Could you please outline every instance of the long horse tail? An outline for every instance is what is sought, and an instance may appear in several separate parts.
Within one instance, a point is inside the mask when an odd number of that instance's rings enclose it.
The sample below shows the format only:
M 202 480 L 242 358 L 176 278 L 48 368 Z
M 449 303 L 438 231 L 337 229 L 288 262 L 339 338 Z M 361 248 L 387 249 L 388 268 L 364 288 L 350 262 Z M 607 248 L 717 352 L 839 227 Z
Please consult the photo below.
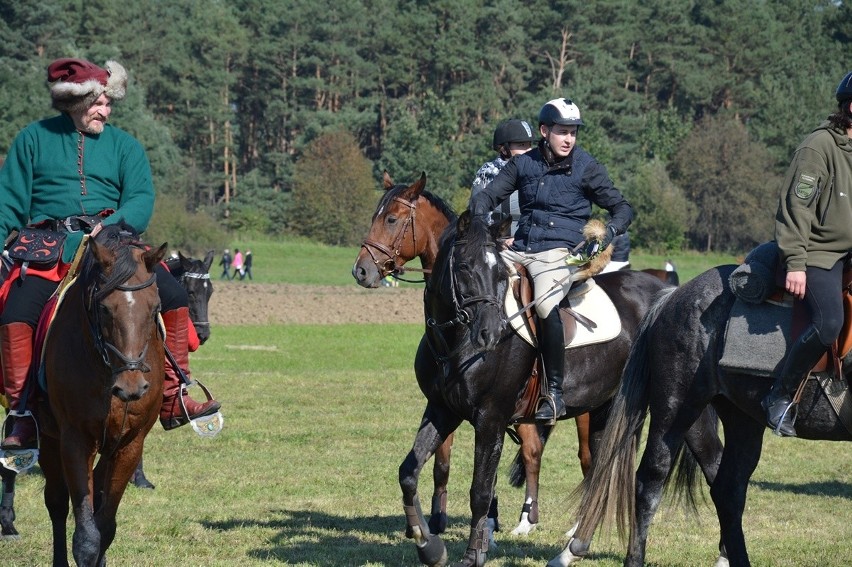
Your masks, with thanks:
M 511 486 L 518 488 L 524 485 L 526 478 L 526 471 L 521 448 L 516 454 L 510 466 L 509 473 L 509 481 Z M 545 445 L 550 435 L 553 430 L 553 426 L 541 424 L 537 424 L 537 431 L 543 447 Z
M 605 430 L 593 460 L 592 472 L 584 480 L 578 489 L 581 495 L 577 519 L 578 525 L 574 537 L 581 542 L 588 544 L 598 526 L 615 524 L 619 538 L 623 541 L 634 521 L 635 511 L 635 460 L 649 403 L 648 385 L 649 381 L 648 347 L 650 328 L 676 288 L 662 290 L 657 300 L 643 318 L 638 335 L 632 346 L 623 374 L 620 389 L 614 398 Z

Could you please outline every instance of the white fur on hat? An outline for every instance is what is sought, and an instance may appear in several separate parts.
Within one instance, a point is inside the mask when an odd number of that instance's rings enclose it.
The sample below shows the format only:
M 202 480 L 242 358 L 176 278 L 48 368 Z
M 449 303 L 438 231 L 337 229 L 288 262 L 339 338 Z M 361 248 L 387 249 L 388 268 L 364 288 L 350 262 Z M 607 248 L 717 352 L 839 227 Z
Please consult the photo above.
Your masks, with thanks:
M 105 94 L 113 100 L 119 100 L 125 98 L 128 75 L 123 66 L 114 61 L 107 61 L 103 70 L 108 76 L 104 85 L 97 77 L 89 78 L 81 82 L 60 79 L 50 83 L 50 92 L 54 108 L 63 112 L 74 112 L 90 106 L 101 94 Z M 86 62 L 97 70 L 98 68 L 90 63 Z

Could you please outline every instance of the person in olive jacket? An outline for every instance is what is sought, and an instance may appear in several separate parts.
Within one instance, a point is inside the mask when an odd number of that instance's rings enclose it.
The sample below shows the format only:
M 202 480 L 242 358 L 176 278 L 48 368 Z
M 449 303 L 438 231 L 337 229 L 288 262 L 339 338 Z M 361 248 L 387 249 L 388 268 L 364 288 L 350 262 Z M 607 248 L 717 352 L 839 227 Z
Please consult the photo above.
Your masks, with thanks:
M 542 401 L 535 416 L 536 421 L 551 422 L 566 414 L 562 391 L 565 343 L 558 305 L 570 288 L 572 275 L 577 267 L 567 265 L 566 260 L 574 249 L 584 241 L 583 230 L 591 216 L 593 203 L 606 210 L 611 216 L 601 248 L 606 248 L 615 236 L 625 232 L 633 219 L 633 209 L 613 184 L 605 167 L 577 144 L 578 130 L 583 124 L 578 107 L 570 99 L 561 98 L 548 101 L 539 112 L 539 131 L 541 139 L 535 149 L 512 158 L 489 185 L 471 199 L 470 207 L 472 214 L 485 215 L 517 190 L 520 209 L 520 216 L 511 246 L 502 252 L 504 256 L 525 266 L 533 278 L 534 297 L 540 322 L 539 341 L 547 379 L 548 399 Z
M 780 436 L 795 436 L 795 405 L 792 398 L 800 383 L 839 336 L 844 316 L 841 291 L 843 270 L 852 249 L 852 126 L 852 71 L 841 80 L 836 90 L 837 111 L 815 129 L 796 149 L 782 186 L 776 218 L 775 235 L 786 271 L 785 290 L 805 303 L 811 316 L 810 324 L 793 343 L 769 393 L 762 402 L 769 427 Z

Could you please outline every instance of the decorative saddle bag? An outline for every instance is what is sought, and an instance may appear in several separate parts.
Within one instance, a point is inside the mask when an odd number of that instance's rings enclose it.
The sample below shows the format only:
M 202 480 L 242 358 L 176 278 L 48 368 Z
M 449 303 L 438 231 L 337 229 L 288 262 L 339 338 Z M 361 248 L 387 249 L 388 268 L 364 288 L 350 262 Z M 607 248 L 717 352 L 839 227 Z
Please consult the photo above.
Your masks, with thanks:
M 7 249 L 10 258 L 22 263 L 21 278 L 25 276 L 27 267 L 31 264 L 41 269 L 48 269 L 57 263 L 61 257 L 66 234 L 61 232 L 32 227 L 25 227 L 20 230 L 16 239 Z

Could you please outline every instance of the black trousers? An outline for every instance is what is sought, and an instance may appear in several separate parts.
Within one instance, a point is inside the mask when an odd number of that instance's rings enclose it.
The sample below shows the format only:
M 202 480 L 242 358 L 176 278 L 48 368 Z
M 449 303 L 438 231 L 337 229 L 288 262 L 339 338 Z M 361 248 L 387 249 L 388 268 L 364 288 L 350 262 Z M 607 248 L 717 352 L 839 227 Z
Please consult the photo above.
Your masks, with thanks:
M 844 312 L 841 292 L 842 286 L 843 269 L 845 264 L 845 258 L 839 261 L 829 270 L 812 267 L 806 268 L 806 291 L 804 300 L 811 315 L 811 321 L 815 328 L 821 343 L 828 348 L 837 339 L 841 330 L 844 318 Z

